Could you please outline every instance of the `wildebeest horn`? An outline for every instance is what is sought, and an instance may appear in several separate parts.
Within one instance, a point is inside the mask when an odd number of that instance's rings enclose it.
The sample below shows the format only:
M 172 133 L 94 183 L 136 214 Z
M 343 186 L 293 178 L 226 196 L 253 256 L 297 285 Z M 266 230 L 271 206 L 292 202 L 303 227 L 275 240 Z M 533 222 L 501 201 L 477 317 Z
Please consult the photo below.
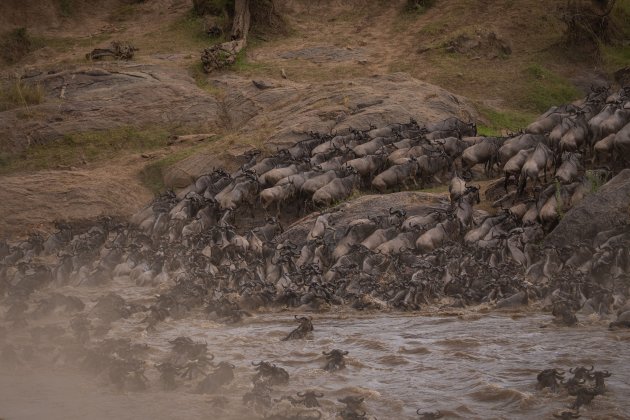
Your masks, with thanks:
M 322 393 L 314 392 L 313 395 L 318 398 L 320 398 L 324 396 L 324 394 Z
M 342 351 L 341 354 L 346 355 L 350 353 L 347 351 Z
M 256 362 L 252 362 L 250 363 L 254 366 L 260 366 L 262 364 L 262 360 L 261 362 L 255 363 Z
M 297 395 L 299 397 L 303 398 L 305 395 L 305 393 L 301 392 L 297 392 L 296 396 Z
M 331 352 L 322 351 L 322 355 L 323 354 L 327 356 L 331 354 Z

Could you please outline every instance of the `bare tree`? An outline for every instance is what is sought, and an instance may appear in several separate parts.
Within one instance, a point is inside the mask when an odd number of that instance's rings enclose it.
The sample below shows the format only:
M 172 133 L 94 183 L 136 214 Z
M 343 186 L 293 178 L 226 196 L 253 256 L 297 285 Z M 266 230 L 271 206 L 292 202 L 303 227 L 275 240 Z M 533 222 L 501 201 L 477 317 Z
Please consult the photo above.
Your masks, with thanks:
M 579 45 L 583 46 L 596 47 L 601 43 L 611 43 L 615 37 L 615 32 L 614 23 L 611 14 L 616 4 L 616 0 L 567 0 L 565 5 L 559 8 L 560 18 L 567 26 L 565 33 L 565 41 L 571 45 Z
M 230 11 L 233 17 L 232 21 L 231 40 L 205 49 L 202 54 L 202 59 L 204 70 L 209 73 L 214 70 L 219 69 L 232 64 L 236 61 L 238 54 L 247 46 L 247 39 L 251 29 L 255 26 L 267 28 L 277 31 L 284 23 L 281 17 L 277 11 L 276 0 L 234 0 L 234 9 Z

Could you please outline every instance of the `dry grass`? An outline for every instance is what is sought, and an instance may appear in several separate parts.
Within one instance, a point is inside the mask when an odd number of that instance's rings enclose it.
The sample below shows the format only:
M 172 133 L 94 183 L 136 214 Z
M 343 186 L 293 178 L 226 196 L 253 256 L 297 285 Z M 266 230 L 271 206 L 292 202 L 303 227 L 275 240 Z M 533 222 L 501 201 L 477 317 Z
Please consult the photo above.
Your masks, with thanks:
M 5 111 L 11 109 L 22 107 L 26 108 L 26 113 L 29 113 L 29 106 L 39 104 L 44 100 L 44 89 L 39 85 L 26 84 L 20 78 L 16 78 L 3 85 L 0 91 L 0 111 Z
M 59 141 L 43 145 L 34 145 L 20 152 L 0 155 L 0 174 L 35 171 L 60 167 L 77 166 L 116 158 L 127 152 L 143 152 L 157 149 L 166 146 L 170 131 L 164 128 L 149 128 L 121 127 L 113 130 L 85 132 L 67 135 Z

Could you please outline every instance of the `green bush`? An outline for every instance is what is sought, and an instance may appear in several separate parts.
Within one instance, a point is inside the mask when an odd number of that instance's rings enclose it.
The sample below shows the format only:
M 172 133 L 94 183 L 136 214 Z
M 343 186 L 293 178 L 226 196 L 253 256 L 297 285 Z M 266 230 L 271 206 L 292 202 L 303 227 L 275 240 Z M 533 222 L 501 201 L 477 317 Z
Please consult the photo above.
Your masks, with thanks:
M 407 0 L 405 7 L 406 12 L 412 12 L 416 13 L 421 14 L 425 12 L 435 4 L 435 0 Z
M 21 27 L 4 34 L 0 38 L 0 56 L 5 63 L 12 64 L 17 62 L 30 52 L 33 48 L 33 43 L 26 28 Z
M 220 16 L 226 13 L 232 13 L 234 6 L 234 0 L 193 0 L 193 9 L 196 14 L 200 16 L 209 15 Z

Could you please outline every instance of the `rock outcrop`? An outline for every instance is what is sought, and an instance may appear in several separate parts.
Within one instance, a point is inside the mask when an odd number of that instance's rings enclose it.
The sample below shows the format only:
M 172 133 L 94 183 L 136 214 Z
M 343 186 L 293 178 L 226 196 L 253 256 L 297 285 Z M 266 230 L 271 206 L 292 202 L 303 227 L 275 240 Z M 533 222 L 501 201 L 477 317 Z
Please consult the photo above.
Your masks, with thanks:
M 546 239 L 547 243 L 558 246 L 565 246 L 571 244 L 577 244 L 584 241 L 589 241 L 600 232 L 614 228 L 624 224 L 630 224 L 630 169 L 625 169 L 596 192 L 589 195 L 567 213 Z

